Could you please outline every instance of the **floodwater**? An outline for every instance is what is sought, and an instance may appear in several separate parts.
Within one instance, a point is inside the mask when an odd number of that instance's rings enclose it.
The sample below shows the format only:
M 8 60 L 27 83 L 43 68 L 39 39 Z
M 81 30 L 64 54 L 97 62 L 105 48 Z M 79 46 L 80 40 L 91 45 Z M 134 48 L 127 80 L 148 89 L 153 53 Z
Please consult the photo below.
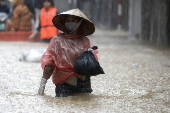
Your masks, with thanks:
M 127 33 L 113 32 L 107 32 L 97 31 L 94 35 L 90 36 L 90 40 L 99 47 L 99 60 L 102 67 L 103 67 L 106 74 L 93 77 L 91 79 L 93 91 L 92 94 L 79 94 L 72 97 L 56 98 L 54 90 L 55 86 L 49 78 L 48 82 L 46 86 L 45 95 L 40 97 L 37 93 L 39 87 L 40 79 L 42 75 L 41 63 L 32 63 L 20 62 L 19 58 L 22 52 L 26 50 L 37 49 L 43 49 L 47 47 L 47 44 L 24 42 L 0 42 L 0 113 L 170 113 L 170 51 L 166 50 L 154 49 L 154 48 L 139 44 L 137 41 L 127 39 Z

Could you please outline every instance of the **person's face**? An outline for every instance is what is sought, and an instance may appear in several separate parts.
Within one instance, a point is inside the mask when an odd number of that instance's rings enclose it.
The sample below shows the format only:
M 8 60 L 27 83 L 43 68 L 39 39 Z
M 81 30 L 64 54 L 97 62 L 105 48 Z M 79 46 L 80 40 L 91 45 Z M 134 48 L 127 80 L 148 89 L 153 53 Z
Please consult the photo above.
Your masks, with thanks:
M 51 3 L 47 1 L 46 0 L 43 4 L 44 8 L 49 9 L 47 8 L 51 7 Z
M 75 17 L 75 16 L 70 15 L 66 18 L 65 27 L 66 25 L 67 32 L 72 32 L 77 25 L 77 24 L 80 20 L 80 18 L 79 17 Z

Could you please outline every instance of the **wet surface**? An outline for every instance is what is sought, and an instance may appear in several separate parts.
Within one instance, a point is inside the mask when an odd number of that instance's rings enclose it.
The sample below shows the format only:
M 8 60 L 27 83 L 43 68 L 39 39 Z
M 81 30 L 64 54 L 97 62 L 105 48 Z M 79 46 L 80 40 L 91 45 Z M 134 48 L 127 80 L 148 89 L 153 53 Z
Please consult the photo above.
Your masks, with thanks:
M 98 32 L 90 37 L 90 40 L 99 47 L 99 57 L 101 66 L 103 67 L 106 74 L 97 76 L 92 78 L 92 86 L 93 90 L 92 94 L 79 94 L 73 97 L 57 98 L 55 96 L 55 91 L 54 93 L 55 86 L 49 78 L 48 82 L 46 86 L 45 95 L 40 97 L 37 93 L 39 87 L 40 79 L 42 75 L 41 64 L 39 63 L 32 63 L 20 62 L 19 58 L 22 52 L 26 50 L 37 49 L 44 49 L 48 45 L 39 43 L 19 42 L 0 42 L 0 113 L 61 113 L 123 113 L 170 113 L 170 50 L 160 50 L 149 47 L 139 44 L 135 41 L 129 40 L 126 38 L 127 34 L 125 33 L 113 32 L 115 33 L 109 32 L 104 34 L 100 31 L 96 31 Z

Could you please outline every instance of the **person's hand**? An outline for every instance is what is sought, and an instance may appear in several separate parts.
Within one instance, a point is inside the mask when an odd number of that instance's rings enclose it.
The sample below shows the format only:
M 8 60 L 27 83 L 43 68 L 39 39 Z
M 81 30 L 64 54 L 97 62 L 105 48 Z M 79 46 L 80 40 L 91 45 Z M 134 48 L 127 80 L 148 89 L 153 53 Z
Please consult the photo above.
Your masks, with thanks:
M 33 32 L 29 37 L 29 41 L 32 41 L 34 38 L 37 33 L 38 35 L 38 31 L 37 30 Z
M 47 82 L 48 81 L 44 78 L 42 78 L 40 84 L 40 86 L 38 92 L 39 95 L 43 95 L 44 94 L 45 86 Z
M 32 33 L 29 37 L 29 41 L 32 41 L 34 37 L 34 35 Z

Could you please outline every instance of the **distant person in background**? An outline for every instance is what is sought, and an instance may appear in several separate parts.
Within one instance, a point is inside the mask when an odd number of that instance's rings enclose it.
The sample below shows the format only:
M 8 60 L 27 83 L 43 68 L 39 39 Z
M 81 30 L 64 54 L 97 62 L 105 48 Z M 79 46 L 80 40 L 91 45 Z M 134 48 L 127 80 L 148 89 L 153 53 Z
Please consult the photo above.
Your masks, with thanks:
M 32 27 L 31 18 L 32 20 L 32 14 L 31 12 L 25 4 L 24 6 L 24 0 L 13 0 L 13 5 L 14 3 L 12 15 L 10 19 L 7 20 L 6 25 L 6 31 L 31 31 Z
M 7 0 L 0 0 L 0 31 L 4 31 L 5 29 L 5 24 L 7 17 L 8 19 L 8 14 L 10 13 L 10 9 L 7 5 L 7 3 L 6 5 Z
M 25 4 L 31 12 L 33 14 L 32 23 L 32 31 L 35 31 L 39 26 L 39 20 L 40 10 L 43 6 L 43 0 L 25 0 Z
M 41 34 L 40 38 L 41 42 L 49 43 L 51 40 L 53 36 L 57 35 L 58 31 L 54 25 L 53 26 L 52 19 L 55 15 L 56 17 L 56 15 L 58 11 L 55 7 L 54 9 L 54 4 L 52 0 L 43 0 L 43 8 L 41 9 L 39 19 L 40 17 L 40 23 L 38 28 L 30 35 L 29 39 L 32 40 L 38 33 L 40 30 L 40 36 Z
M 33 15 L 35 14 L 34 7 L 34 1 L 36 0 L 24 0 L 24 4 L 26 5 Z
M 33 15 L 31 20 L 32 26 L 31 32 L 32 31 L 36 30 L 35 29 L 35 14 L 34 5 L 34 1 L 37 1 L 35 0 L 25 0 L 24 3 L 28 8 L 32 14 Z
M 35 0 L 34 4 L 35 16 L 35 20 L 34 29 L 35 27 L 34 32 L 37 28 L 38 29 L 40 22 L 40 18 L 39 17 L 41 8 L 43 7 L 43 0 Z

